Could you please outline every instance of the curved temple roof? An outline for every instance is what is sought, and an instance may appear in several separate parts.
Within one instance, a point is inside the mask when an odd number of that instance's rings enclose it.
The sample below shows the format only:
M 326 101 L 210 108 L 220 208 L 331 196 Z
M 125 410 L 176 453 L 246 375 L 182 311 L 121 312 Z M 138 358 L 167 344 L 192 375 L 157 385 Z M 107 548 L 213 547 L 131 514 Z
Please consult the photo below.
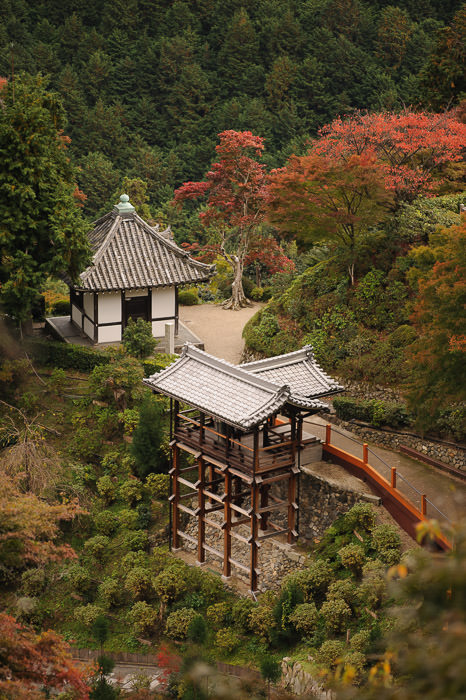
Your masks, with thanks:
M 90 243 L 94 253 L 93 262 L 80 276 L 76 289 L 86 291 L 112 291 L 186 284 L 195 284 L 208 280 L 215 272 L 215 266 L 206 264 L 193 260 L 187 252 L 177 246 L 170 238 L 169 229 L 160 233 L 157 227 L 152 227 L 136 214 L 126 195 L 122 195 L 119 204 L 110 212 L 95 222 L 95 227 L 89 235 Z
M 183 402 L 236 427 L 243 429 L 248 429 L 258 424 L 281 409 L 286 403 L 310 410 L 329 410 L 325 403 L 302 396 L 295 396 L 286 384 L 273 382 L 217 358 L 190 345 L 185 345 L 180 358 L 167 368 L 144 380 L 145 384 L 158 392 Z
M 311 346 L 307 345 L 300 350 L 294 352 L 240 365 L 240 367 L 254 375 L 275 383 L 289 385 L 293 396 L 297 397 L 316 398 L 329 395 L 343 391 L 343 387 L 330 378 L 315 361 Z

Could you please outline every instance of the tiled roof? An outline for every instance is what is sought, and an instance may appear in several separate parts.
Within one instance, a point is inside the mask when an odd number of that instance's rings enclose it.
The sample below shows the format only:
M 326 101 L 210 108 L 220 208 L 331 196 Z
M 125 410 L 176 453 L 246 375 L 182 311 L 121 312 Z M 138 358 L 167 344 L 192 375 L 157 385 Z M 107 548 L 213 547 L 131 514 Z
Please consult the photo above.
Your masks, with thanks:
M 311 346 L 309 345 L 298 351 L 290 353 L 240 365 L 241 368 L 257 376 L 277 384 L 286 384 L 290 387 L 292 395 L 296 397 L 316 398 L 343 391 L 343 387 L 337 384 L 332 378 L 327 375 L 315 361 Z
M 194 284 L 208 280 L 215 272 L 215 266 L 206 264 L 193 260 L 188 253 L 177 246 L 171 239 L 169 230 L 162 232 L 150 226 L 133 211 L 120 212 L 116 206 L 113 211 L 95 222 L 95 227 L 89 236 L 91 246 L 94 253 L 93 263 L 82 273 L 75 288 L 87 291 L 107 291 L 176 285 L 189 283 Z
M 292 397 L 288 386 L 271 382 L 212 356 L 190 345 L 185 345 L 180 358 L 164 370 L 144 380 L 145 384 L 158 392 L 183 402 L 236 427 L 247 429 L 259 424 L 269 416 L 277 412 L 287 403 L 295 403 Z M 320 401 L 310 401 L 302 397 L 306 408 L 326 408 Z

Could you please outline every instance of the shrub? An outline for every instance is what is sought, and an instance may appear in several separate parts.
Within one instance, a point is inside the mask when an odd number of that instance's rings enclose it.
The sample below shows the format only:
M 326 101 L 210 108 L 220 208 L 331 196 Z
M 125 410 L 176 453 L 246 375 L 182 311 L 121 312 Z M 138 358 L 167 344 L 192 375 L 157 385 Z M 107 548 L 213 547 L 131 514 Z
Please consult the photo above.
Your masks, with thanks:
M 333 402 L 337 417 L 343 420 L 350 421 L 354 419 L 366 422 L 378 427 L 382 425 L 388 425 L 395 428 L 409 425 L 412 421 L 411 417 L 405 405 L 400 403 L 394 402 L 375 400 L 359 400 L 346 397 L 336 397 Z
M 216 603 L 208 607 L 206 611 L 206 616 L 208 621 L 213 627 L 218 629 L 224 626 L 228 620 L 231 614 L 231 607 L 229 603 L 225 602 L 219 602 L 221 603 Z
M 188 588 L 199 592 L 208 604 L 218 601 L 224 594 L 224 588 L 220 576 L 214 574 L 208 571 L 203 571 L 202 569 L 198 568 L 189 567 L 187 574 L 188 584 Z
M 246 632 L 249 628 L 249 618 L 252 610 L 255 606 L 253 601 L 249 598 L 242 598 L 234 603 L 232 607 L 231 616 L 235 627 L 241 632 Z
M 398 531 L 396 527 L 389 524 L 384 524 L 373 529 L 372 536 L 372 545 L 375 550 L 382 561 L 391 565 L 398 563 L 400 558 L 401 546 L 401 539 Z
M 105 577 L 98 588 L 98 596 L 106 606 L 117 606 L 121 601 L 121 585 L 117 578 L 111 577 Z
M 319 618 L 319 613 L 314 603 L 304 603 L 299 605 L 298 605 L 290 616 L 290 622 L 295 626 L 296 630 L 306 636 L 311 635 L 315 630 L 317 626 Z
M 155 629 L 157 622 L 157 611 L 146 603 L 145 601 L 139 601 L 134 604 L 129 612 L 129 620 L 133 625 L 133 629 L 136 635 L 146 635 L 151 633 Z
M 97 535 L 87 540 L 84 544 L 84 551 L 99 561 L 103 561 L 103 560 L 108 553 L 110 541 L 108 537 L 104 535 Z
M 159 372 L 164 369 L 171 364 L 177 359 L 177 355 L 170 354 L 166 353 L 157 353 L 155 357 L 147 359 L 143 362 L 144 376 L 147 377 Z
M 94 524 L 97 531 L 101 534 L 109 536 L 117 529 L 118 525 L 118 519 L 115 514 L 108 510 L 104 510 L 94 516 Z
M 339 633 L 344 631 L 351 617 L 351 609 L 343 599 L 337 598 L 333 598 L 324 602 L 320 611 L 324 619 L 327 630 L 332 633 Z
M 137 507 L 137 527 L 141 529 L 148 529 L 152 521 L 152 516 L 150 508 L 146 503 L 140 503 Z
M 206 623 L 203 616 L 198 613 L 192 620 L 188 628 L 187 637 L 193 642 L 197 644 L 202 644 L 206 641 L 208 632 Z
M 336 666 L 340 660 L 342 660 L 345 650 L 345 645 L 342 641 L 336 640 L 327 640 L 322 645 L 317 653 L 316 658 L 317 662 L 329 669 Z
M 86 605 L 78 606 L 74 612 L 74 616 L 76 620 L 85 626 L 89 628 L 93 625 L 97 618 L 105 612 L 100 607 L 92 604 L 88 604 Z
M 363 575 L 363 579 L 357 590 L 356 595 L 357 600 L 361 606 L 366 606 L 372 609 L 379 607 L 386 593 L 387 586 L 385 574 L 385 567 L 383 563 L 377 560 L 369 560 L 364 566 L 362 571 Z
M 124 584 L 125 589 L 131 593 L 136 599 L 143 599 L 149 596 L 153 591 L 151 579 L 151 574 L 150 570 L 139 566 L 136 566 L 130 570 L 125 579 Z
M 349 579 L 345 579 L 332 582 L 329 586 L 326 596 L 328 601 L 337 598 L 343 600 L 350 605 L 354 599 L 356 590 L 353 581 Z
M 148 536 L 146 532 L 138 530 L 133 532 L 129 532 L 124 536 L 122 544 L 125 549 L 134 551 L 141 550 L 146 550 L 148 546 Z
M 352 683 L 358 685 L 363 678 L 366 659 L 365 655 L 360 651 L 354 650 L 356 651 L 346 652 L 343 661 L 343 666 L 348 678 L 349 676 L 348 671 L 351 671 L 350 677 L 352 678 Z
M 108 364 L 95 366 L 89 378 L 89 388 L 95 394 L 97 398 L 108 403 L 110 407 L 114 407 L 120 411 L 132 407 L 146 393 L 142 383 L 143 371 L 141 364 L 137 359 L 119 352 L 109 353 L 110 360 Z
M 158 342 L 152 335 L 152 326 L 151 322 L 144 321 L 142 318 L 138 318 L 136 322 L 131 318 L 123 332 L 122 340 L 122 344 L 127 353 L 137 358 L 142 359 L 150 356 L 153 352 Z
M 416 340 L 417 336 L 416 330 L 412 326 L 406 325 L 402 325 L 397 328 L 389 335 L 387 339 L 390 344 L 394 347 L 405 347 L 411 344 Z
M 54 368 L 47 383 L 49 391 L 57 395 L 61 393 L 66 385 L 67 379 L 66 372 L 61 368 Z
M 135 479 L 128 479 L 121 484 L 119 488 L 119 495 L 121 499 L 131 505 L 138 501 L 142 500 L 142 494 L 143 488 L 141 482 Z
M 159 573 L 154 579 L 153 584 L 155 590 L 159 597 L 166 603 L 174 601 L 180 598 L 185 593 L 188 588 L 188 584 L 186 576 L 183 576 L 183 573 L 178 565 L 172 565 Z
M 375 513 L 371 505 L 367 503 L 356 503 L 343 517 L 344 523 L 348 532 L 352 532 L 355 529 L 362 529 L 368 532 L 372 530 L 376 523 L 376 518 Z
M 255 301 L 261 301 L 263 297 L 264 293 L 263 287 L 259 287 L 255 286 L 257 287 L 253 287 L 250 293 L 250 298 Z
M 96 486 L 99 494 L 108 505 L 115 500 L 117 491 L 115 483 L 109 475 L 105 475 L 98 479 Z
M 143 551 L 139 550 L 140 551 L 131 551 L 126 554 L 122 559 L 120 563 L 120 567 L 123 573 L 128 573 L 132 568 L 138 567 L 147 568 L 149 562 L 149 558 L 147 554 Z
M 217 631 L 215 638 L 215 643 L 217 647 L 221 650 L 225 652 L 231 653 L 240 643 L 240 639 L 233 629 L 229 628 L 225 628 Z
M 31 338 L 27 340 L 27 347 L 33 357 L 38 364 L 46 366 L 59 367 L 65 369 L 74 369 L 81 372 L 87 373 L 93 370 L 95 366 L 108 364 L 110 360 L 109 356 L 99 351 L 76 345 L 37 338 Z
M 168 471 L 168 457 L 163 448 L 164 432 L 163 425 L 164 403 L 149 393 L 144 399 L 140 407 L 140 415 L 138 424 L 133 433 L 133 440 L 130 451 L 135 463 L 135 472 L 142 479 L 151 473 L 162 473 Z
M 360 653 L 365 654 L 370 646 L 371 640 L 371 634 L 370 630 L 363 629 L 355 633 L 350 639 L 350 646 L 352 650 Z
M 46 575 L 44 569 L 37 568 L 33 569 L 29 569 L 23 572 L 21 576 L 21 587 L 26 596 L 37 596 L 41 594 L 45 587 L 46 579 Z
M 360 545 L 354 544 L 349 544 L 338 551 L 339 556 L 343 566 L 349 569 L 357 575 L 359 575 L 365 560 L 365 555 L 364 550 Z
M 89 572 L 83 567 L 76 563 L 67 568 L 65 574 L 66 578 L 70 583 L 74 591 L 81 593 L 86 593 L 94 586 Z
M 189 627 L 193 620 L 198 614 L 190 608 L 181 608 L 170 613 L 167 618 L 165 631 L 168 636 L 174 639 L 185 639 L 187 636 Z
M 296 572 L 287 577 L 285 584 L 290 583 L 295 583 L 302 591 L 306 601 L 317 600 L 321 600 L 323 597 L 333 574 L 331 566 L 328 562 L 323 559 L 317 559 L 307 568 L 301 571 Z
M 121 525 L 129 530 L 133 530 L 138 529 L 138 523 L 137 525 L 138 517 L 136 510 L 126 509 L 122 509 L 118 514 L 118 518 Z
M 152 473 L 147 476 L 144 486 L 145 489 L 152 499 L 165 500 L 168 498 L 170 485 L 170 478 L 168 474 L 156 474 Z
M 195 305 L 199 304 L 199 298 L 198 293 L 196 289 L 186 289 L 178 291 L 178 302 L 180 305 L 184 305 L 188 306 Z
M 248 619 L 249 629 L 260 637 L 264 641 L 268 641 L 270 642 L 273 630 L 276 626 L 276 621 L 272 609 L 263 605 L 256 605 L 251 611 Z
M 54 303 L 51 308 L 51 316 L 63 316 L 70 315 L 71 311 L 71 305 L 69 301 L 59 300 Z

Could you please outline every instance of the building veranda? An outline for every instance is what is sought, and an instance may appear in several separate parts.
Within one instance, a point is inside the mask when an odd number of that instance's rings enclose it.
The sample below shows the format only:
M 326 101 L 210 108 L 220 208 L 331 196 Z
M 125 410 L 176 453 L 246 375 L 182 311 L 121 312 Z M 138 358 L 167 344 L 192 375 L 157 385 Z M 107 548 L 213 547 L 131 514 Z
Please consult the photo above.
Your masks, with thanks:
M 96 221 L 89 237 L 93 258 L 91 265 L 82 272 L 77 283 L 70 286 L 71 322 L 95 344 L 117 342 L 122 341 L 122 334 L 130 318 L 136 320 L 140 318 L 151 323 L 153 337 L 164 336 L 166 322 L 173 322 L 175 326 L 175 336 L 178 332 L 178 288 L 183 285 L 196 285 L 209 280 L 215 273 L 215 266 L 202 263 L 191 258 L 187 252 L 177 246 L 173 240 L 169 228 L 163 231 L 151 226 L 140 217 L 130 203 L 128 195 L 123 194 L 114 209 Z
M 318 439 L 303 432 L 303 418 L 329 408 L 320 398 L 343 390 L 315 364 L 310 346 L 290 354 L 238 366 L 216 358 L 187 344 L 173 365 L 143 381 L 153 390 L 170 398 L 170 444 L 172 452 L 171 485 L 171 545 L 176 550 L 186 543 L 196 547 L 198 564 L 204 564 L 207 553 L 220 560 L 224 577 L 230 577 L 233 567 L 248 575 L 251 592 L 258 589 L 258 551 L 264 539 L 282 536 L 292 545 L 298 536 L 299 478 L 302 453 Z M 232 558 L 232 539 L 249 549 L 248 566 Z M 213 548 L 208 542 L 208 529 L 220 530 L 224 548 Z M 197 523 L 197 536 L 188 533 L 183 524 L 188 519 Z M 247 526 L 247 537 L 239 532 L 241 526 Z

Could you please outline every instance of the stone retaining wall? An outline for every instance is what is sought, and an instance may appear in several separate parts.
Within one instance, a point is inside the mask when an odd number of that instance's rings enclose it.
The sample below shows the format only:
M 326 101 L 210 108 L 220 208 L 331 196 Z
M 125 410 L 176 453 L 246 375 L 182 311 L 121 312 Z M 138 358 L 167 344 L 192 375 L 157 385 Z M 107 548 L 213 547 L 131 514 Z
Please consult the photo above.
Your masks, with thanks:
M 395 450 L 399 449 L 400 445 L 405 445 L 419 451 L 432 458 L 461 470 L 466 470 L 466 450 L 463 448 L 435 442 L 422 438 L 400 432 L 389 432 L 378 430 L 374 428 L 359 425 L 353 422 L 344 421 L 334 416 L 329 416 L 325 413 L 322 417 L 332 423 L 348 430 L 355 434 L 364 441 L 372 442 L 384 447 Z
M 291 663 L 289 657 L 284 657 L 281 663 L 282 677 L 280 681 L 280 686 L 286 691 L 298 696 L 304 696 L 318 700 L 333 700 L 337 697 L 334 692 L 330 690 L 325 690 L 322 684 L 308 673 L 303 670 L 302 666 L 299 662 Z

